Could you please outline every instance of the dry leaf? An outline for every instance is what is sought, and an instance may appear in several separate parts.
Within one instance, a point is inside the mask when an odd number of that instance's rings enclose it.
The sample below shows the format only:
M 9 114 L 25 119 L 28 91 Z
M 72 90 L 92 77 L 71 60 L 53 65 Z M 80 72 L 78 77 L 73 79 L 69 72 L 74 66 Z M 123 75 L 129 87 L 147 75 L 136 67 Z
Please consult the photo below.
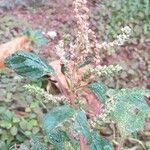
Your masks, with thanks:
M 19 37 L 9 42 L 5 43 L 1 45 L 0 46 L 0 68 L 1 68 L 5 67 L 4 62 L 5 58 L 9 56 L 17 51 L 21 50 L 25 50 L 30 51 L 31 49 L 29 47 L 30 42 L 27 36 L 23 36 Z
M 102 110 L 102 105 L 100 104 L 98 99 L 95 94 L 88 89 L 89 88 L 84 87 L 81 89 L 82 93 L 83 96 L 81 96 L 85 99 L 82 99 L 86 102 L 84 102 L 86 106 L 87 110 L 87 112 L 86 110 L 87 114 L 90 118 L 100 114 Z
M 65 89 L 69 89 L 65 76 L 61 71 L 61 64 L 59 60 L 57 60 L 50 63 L 50 64 L 54 69 L 57 74 L 58 77 Z M 75 72 L 75 82 L 78 83 L 80 82 L 81 84 L 81 79 L 83 74 L 90 68 L 90 65 L 86 65 L 86 66 L 79 69 L 77 70 L 79 71 Z M 73 62 L 69 62 L 68 68 L 70 71 L 71 73 L 72 71 L 73 66 L 72 68 L 73 65 Z M 70 79 L 67 79 L 69 83 L 70 83 Z M 54 79 L 52 78 L 52 80 L 56 80 Z
M 65 89 L 68 89 L 68 86 L 64 75 L 61 71 L 61 64 L 59 60 L 57 60 L 50 63 L 50 64 L 54 69 L 58 77 Z M 55 80 L 55 78 L 53 79 L 53 77 L 50 79 L 54 80 Z

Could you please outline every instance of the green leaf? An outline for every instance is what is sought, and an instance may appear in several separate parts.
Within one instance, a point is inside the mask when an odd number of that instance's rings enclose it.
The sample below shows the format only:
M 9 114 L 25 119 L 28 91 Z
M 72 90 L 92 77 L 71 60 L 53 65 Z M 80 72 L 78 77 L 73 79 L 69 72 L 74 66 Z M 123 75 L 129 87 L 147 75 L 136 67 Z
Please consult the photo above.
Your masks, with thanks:
M 48 136 L 48 137 L 50 141 L 54 146 L 54 149 L 57 150 L 63 149 L 64 142 L 68 140 L 69 140 L 67 135 L 66 132 L 63 131 L 58 129 L 54 129 L 56 130 L 51 131 L 49 135 Z
M 75 122 L 73 126 L 74 131 L 78 133 L 78 134 L 82 134 L 88 143 L 89 142 L 91 141 L 91 135 L 89 129 L 87 120 L 86 116 L 84 112 L 78 112 L 76 116 L 75 117 Z
M 5 142 L 1 141 L 0 142 L 0 149 L 3 150 L 7 150 L 8 148 Z
M 67 120 L 71 118 L 75 114 L 75 110 L 70 107 L 71 106 L 65 105 L 64 106 L 60 106 L 55 108 L 50 111 L 43 117 L 42 122 L 42 126 L 46 133 L 49 134 L 53 131 L 52 130 L 56 129 L 56 128 Z
M 27 139 L 27 136 L 26 135 L 18 134 L 16 136 L 16 140 L 22 143 Z
M 32 42 L 38 45 L 38 46 L 42 46 L 47 44 L 49 42 L 47 40 L 43 35 L 41 31 L 42 30 L 35 30 L 35 31 L 30 28 L 26 30 L 26 32 L 28 36 L 31 41 Z
M 113 150 L 113 148 L 110 142 L 107 140 L 101 137 L 98 133 L 94 132 L 91 133 L 92 137 L 92 142 L 90 146 L 90 150 Z
M 120 101 L 116 104 L 114 112 L 111 113 L 111 118 L 116 122 L 117 122 L 121 132 L 123 133 L 121 134 L 127 135 L 129 134 L 140 130 L 143 129 L 144 123 L 145 123 L 145 119 L 147 115 L 147 113 L 145 113 L 145 111 L 140 110 L 135 106 L 129 103 L 121 101 Z
M 30 150 L 47 150 L 44 144 L 43 144 L 39 141 L 38 137 L 36 137 L 34 136 L 31 141 L 31 144 L 32 146 Z
M 134 89 L 129 89 L 113 90 L 109 90 L 107 93 L 107 94 L 109 97 L 113 97 L 115 99 L 119 101 L 119 100 L 130 103 L 130 104 L 135 105 L 141 110 L 147 112 L 150 110 L 149 107 L 146 102 L 144 98 L 144 96 L 150 96 L 150 90 L 141 89 L 137 88 L 132 88 Z
M 13 136 L 17 135 L 18 131 L 17 127 L 13 126 L 10 130 L 10 132 Z
M 107 90 L 107 87 L 103 84 L 100 82 L 95 82 L 91 84 L 87 87 L 96 95 L 100 102 L 105 103 L 105 98 L 106 98 L 105 94 Z
M 40 57 L 35 54 L 30 52 L 20 51 L 18 51 L 5 59 L 5 62 L 6 66 L 12 69 L 18 74 L 25 77 L 30 79 L 31 80 L 35 80 L 40 78 L 49 73 L 54 73 L 54 69 L 50 66 L 45 63 Z
M 8 110 L 4 111 L 6 112 L 3 112 L 2 116 L 1 114 L 2 119 L 8 122 L 11 122 L 13 118 L 13 116 L 14 114 Z
M 33 120 L 30 120 L 27 124 L 27 129 L 29 130 L 34 129 L 32 128 L 38 125 L 37 120 L 31 119 Z
M 30 150 L 29 147 L 24 144 L 21 144 L 19 149 L 17 150 Z
M 14 116 L 13 119 L 13 123 L 19 123 L 20 122 L 20 118 L 16 116 Z
M 72 150 L 77 150 L 79 146 L 78 142 L 69 138 L 69 137 L 65 131 L 58 129 L 56 129 L 51 132 L 50 133 L 48 136 L 50 143 L 52 143 L 54 147 L 54 150 L 61 150 L 59 149 L 65 150 L 69 150 L 67 149 Z
M 8 121 L 2 120 L 0 122 L 0 127 L 7 128 L 5 129 L 10 129 L 12 127 L 12 123 Z
M 110 90 L 108 93 L 108 95 L 112 98 L 116 100 L 116 103 L 114 109 L 110 114 L 111 119 L 115 121 L 118 125 L 122 134 L 127 135 L 131 133 L 136 132 L 143 129 L 144 123 L 145 123 L 145 119 L 148 114 L 150 111 L 148 104 L 145 102 L 144 97 L 145 93 L 146 95 L 149 93 L 146 89 L 145 91 L 141 89 L 123 89 L 121 90 Z
M 54 146 L 55 150 L 63 149 L 63 146 L 65 141 L 69 141 L 68 135 L 67 135 L 65 131 L 60 130 L 59 127 L 61 125 L 66 121 L 74 116 L 75 112 L 76 111 L 69 106 L 67 105 L 63 105 L 65 106 L 60 106 L 55 108 L 50 111 L 43 117 L 42 122 L 42 127 L 46 133 L 50 141 Z

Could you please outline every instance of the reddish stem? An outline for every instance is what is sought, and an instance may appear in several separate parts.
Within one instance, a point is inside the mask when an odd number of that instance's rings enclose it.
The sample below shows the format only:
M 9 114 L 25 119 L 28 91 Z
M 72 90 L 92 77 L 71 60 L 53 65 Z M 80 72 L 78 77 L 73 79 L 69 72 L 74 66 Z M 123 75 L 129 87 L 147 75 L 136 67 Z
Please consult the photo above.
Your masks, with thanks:
M 80 134 L 79 136 L 80 144 L 80 150 L 85 150 L 85 144 L 83 135 Z

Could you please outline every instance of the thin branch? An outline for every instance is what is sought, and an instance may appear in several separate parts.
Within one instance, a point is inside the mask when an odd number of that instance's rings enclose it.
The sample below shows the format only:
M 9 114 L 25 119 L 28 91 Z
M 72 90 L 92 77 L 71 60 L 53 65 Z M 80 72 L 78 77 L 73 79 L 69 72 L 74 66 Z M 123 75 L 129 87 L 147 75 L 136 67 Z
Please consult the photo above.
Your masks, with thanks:
M 139 143 L 142 147 L 144 150 L 146 150 L 146 148 L 143 143 L 143 142 L 137 139 L 132 138 L 128 138 L 128 140 Z

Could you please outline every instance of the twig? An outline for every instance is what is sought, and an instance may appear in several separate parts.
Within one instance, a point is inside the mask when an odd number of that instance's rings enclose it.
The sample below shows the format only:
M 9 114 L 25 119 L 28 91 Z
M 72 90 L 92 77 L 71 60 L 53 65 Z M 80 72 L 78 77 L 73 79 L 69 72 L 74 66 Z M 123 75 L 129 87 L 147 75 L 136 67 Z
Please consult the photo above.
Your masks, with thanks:
M 132 138 L 128 138 L 128 140 L 136 142 L 140 144 L 144 150 L 146 150 L 146 148 L 143 143 L 143 142 L 137 139 Z

